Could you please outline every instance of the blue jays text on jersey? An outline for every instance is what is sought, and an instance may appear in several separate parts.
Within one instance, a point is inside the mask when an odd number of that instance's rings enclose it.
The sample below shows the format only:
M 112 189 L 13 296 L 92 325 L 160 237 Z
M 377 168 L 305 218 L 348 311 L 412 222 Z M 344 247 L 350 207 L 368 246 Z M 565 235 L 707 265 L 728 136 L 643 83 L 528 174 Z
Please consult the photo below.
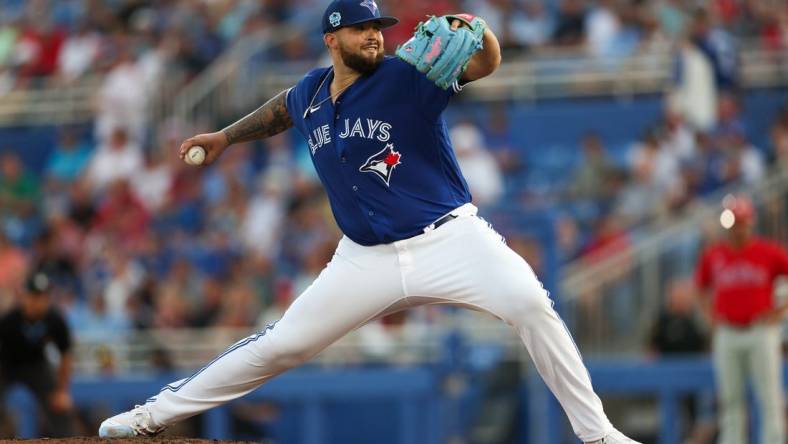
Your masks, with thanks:
M 376 245 L 413 237 L 437 219 L 454 209 L 472 200 L 456 160 L 442 115 L 450 97 L 459 90 L 459 86 L 445 90 L 439 88 L 411 65 L 395 57 L 385 57 L 376 71 L 358 79 L 332 102 L 329 98 L 333 70 L 329 68 L 314 69 L 287 93 L 287 108 L 297 129 L 307 140 L 317 172 L 327 192 L 334 215 L 341 230 L 352 240 L 363 245 Z
M 376 139 L 381 142 L 387 142 L 390 138 L 391 123 L 367 118 L 366 123 L 362 123 L 362 118 L 358 118 L 351 124 L 349 119 L 344 119 L 344 128 L 338 137 L 344 139 L 351 137 L 365 137 L 369 139 Z M 312 154 L 325 144 L 331 142 L 331 130 L 330 125 L 326 124 L 314 129 L 307 139 L 308 144 Z M 319 106 L 314 109 L 319 109 Z

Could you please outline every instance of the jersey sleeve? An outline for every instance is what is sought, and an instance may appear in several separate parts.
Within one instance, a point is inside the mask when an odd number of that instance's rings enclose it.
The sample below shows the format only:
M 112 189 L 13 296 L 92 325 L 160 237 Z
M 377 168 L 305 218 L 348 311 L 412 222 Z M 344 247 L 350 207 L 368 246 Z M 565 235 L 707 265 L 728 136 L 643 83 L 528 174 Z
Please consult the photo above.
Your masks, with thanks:
M 286 94 L 286 107 L 294 126 L 301 134 L 305 134 L 304 122 L 302 117 L 305 109 L 304 101 L 299 99 L 303 94 L 303 84 L 304 80 L 302 79 L 299 83 L 289 89 Z
M 416 95 L 417 104 L 420 110 L 429 118 L 436 118 L 442 113 L 449 103 L 449 99 L 461 90 L 462 86 L 456 81 L 446 90 L 439 87 L 413 66 L 403 61 L 401 63 L 409 70 L 411 79 L 414 85 L 412 90 Z
M 712 279 L 711 272 L 711 267 L 710 254 L 707 249 L 702 255 L 699 261 L 696 269 L 695 278 L 695 282 L 697 287 L 703 290 L 706 290 L 710 288 Z
M 309 105 L 310 101 L 317 91 L 318 85 L 323 75 L 329 70 L 326 68 L 320 68 L 311 71 L 306 75 L 294 86 L 289 89 L 286 94 L 286 107 L 295 128 L 305 137 L 307 137 L 308 131 L 303 117 L 306 109 Z

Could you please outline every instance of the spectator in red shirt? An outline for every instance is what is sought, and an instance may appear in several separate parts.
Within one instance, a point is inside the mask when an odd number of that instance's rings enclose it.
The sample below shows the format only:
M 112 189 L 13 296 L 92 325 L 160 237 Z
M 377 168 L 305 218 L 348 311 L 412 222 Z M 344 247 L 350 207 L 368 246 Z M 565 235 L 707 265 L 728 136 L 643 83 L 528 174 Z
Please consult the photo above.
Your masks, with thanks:
M 779 275 L 788 275 L 788 254 L 782 246 L 774 242 L 753 236 L 754 209 L 751 201 L 745 196 L 730 196 L 725 199 L 720 221 L 727 232 L 727 239 L 709 246 L 701 257 L 696 273 L 696 282 L 700 289 L 711 294 L 709 309 L 714 332 L 712 351 L 716 372 L 720 412 L 720 444 L 738 444 L 748 442 L 746 435 L 746 386 L 748 378 L 754 387 L 761 415 L 761 444 L 785 443 L 784 403 L 781 370 L 781 347 L 780 322 L 788 308 L 786 302 L 778 303 L 773 296 L 774 282 Z
M 125 251 L 134 251 L 142 246 L 142 241 L 149 228 L 150 214 L 141 201 L 135 196 L 127 180 L 121 179 L 111 184 L 106 195 L 98 207 L 93 223 L 93 228 L 107 236 L 108 240 L 116 247 L 120 247 Z
M 384 34 L 387 53 L 393 52 L 398 45 L 402 44 L 413 36 L 413 31 L 419 22 L 426 21 L 427 15 L 442 15 L 449 14 L 461 9 L 457 4 L 457 2 L 452 0 L 400 0 L 396 1 L 385 2 L 390 13 L 400 19 L 400 26 L 392 27 L 385 30 Z
M 22 34 L 19 41 L 19 50 L 22 62 L 19 72 L 20 82 L 20 87 L 27 87 L 30 79 L 44 77 L 53 75 L 56 71 L 60 50 L 65 39 L 65 34 L 50 23 L 42 22 L 29 25 Z

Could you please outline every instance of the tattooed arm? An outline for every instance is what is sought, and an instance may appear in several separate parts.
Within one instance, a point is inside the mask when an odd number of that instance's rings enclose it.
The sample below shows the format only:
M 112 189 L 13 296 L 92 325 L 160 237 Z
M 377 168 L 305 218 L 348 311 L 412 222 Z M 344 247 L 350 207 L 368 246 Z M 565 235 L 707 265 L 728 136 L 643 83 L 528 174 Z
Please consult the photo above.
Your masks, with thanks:
M 203 164 L 207 165 L 216 160 L 227 147 L 235 143 L 244 142 L 266 138 L 282 132 L 294 126 L 286 107 L 287 89 L 264 104 L 256 110 L 222 130 L 217 132 L 197 135 L 184 141 L 181 145 L 179 151 L 179 156 L 183 159 L 191 146 L 202 146 L 206 152 L 206 158 Z
M 293 126 L 292 121 L 286 107 L 286 102 L 287 90 L 285 90 L 248 115 L 222 130 L 226 137 L 229 144 L 254 140 L 269 137 L 275 135 L 288 129 Z

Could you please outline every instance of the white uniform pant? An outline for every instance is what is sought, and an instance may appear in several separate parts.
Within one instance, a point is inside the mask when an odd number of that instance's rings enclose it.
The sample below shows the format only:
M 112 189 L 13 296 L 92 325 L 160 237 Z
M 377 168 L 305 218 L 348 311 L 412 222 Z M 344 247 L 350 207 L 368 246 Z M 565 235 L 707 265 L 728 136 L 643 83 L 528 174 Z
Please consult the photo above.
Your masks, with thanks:
M 719 402 L 720 444 L 742 444 L 748 442 L 747 433 L 747 405 L 746 388 L 747 380 L 751 381 L 755 393 L 761 419 L 761 444 L 785 444 L 785 422 L 782 378 L 781 341 L 779 326 L 759 324 L 747 329 L 735 329 L 723 325 L 716 329 L 713 340 L 713 358 L 716 374 Z
M 460 217 L 410 239 L 374 246 L 361 246 L 346 237 L 342 238 L 332 259 L 313 284 L 298 297 L 275 325 L 238 342 L 193 376 L 167 386 L 147 403 L 156 424 L 168 425 L 248 393 L 278 374 L 307 360 L 349 332 L 380 316 L 421 304 L 442 303 L 470 307 L 487 312 L 505 321 L 515 329 L 527 348 L 539 372 L 566 412 L 577 436 L 585 442 L 599 440 L 613 429 L 592 386 L 588 373 L 565 325 L 554 310 L 546 292 L 527 263 L 504 244 L 502 238 L 483 220 L 475 216 L 476 208 L 468 203 L 452 212 Z

